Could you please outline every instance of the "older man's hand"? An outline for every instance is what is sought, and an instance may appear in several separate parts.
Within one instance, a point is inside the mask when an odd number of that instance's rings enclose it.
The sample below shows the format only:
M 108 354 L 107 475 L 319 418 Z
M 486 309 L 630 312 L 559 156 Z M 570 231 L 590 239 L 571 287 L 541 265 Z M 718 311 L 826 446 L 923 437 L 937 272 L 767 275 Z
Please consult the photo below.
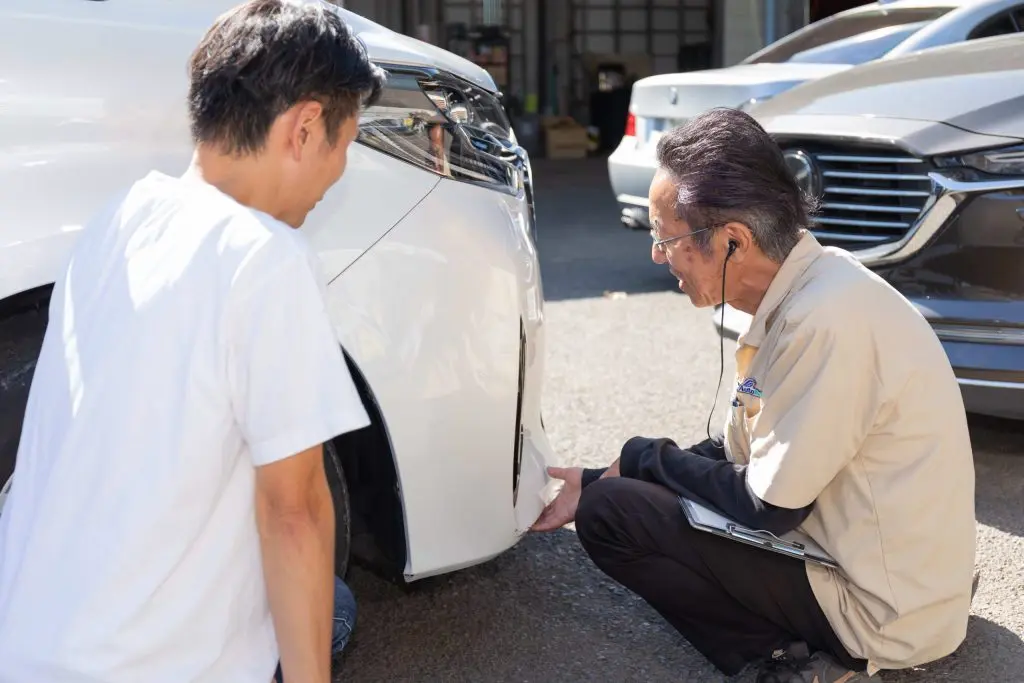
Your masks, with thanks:
M 549 467 L 548 472 L 551 477 L 565 482 L 563 486 L 555 498 L 545 507 L 540 516 L 531 529 L 539 532 L 550 531 L 560 528 L 574 520 L 582 490 L 582 469 L 577 467 L 567 468 Z

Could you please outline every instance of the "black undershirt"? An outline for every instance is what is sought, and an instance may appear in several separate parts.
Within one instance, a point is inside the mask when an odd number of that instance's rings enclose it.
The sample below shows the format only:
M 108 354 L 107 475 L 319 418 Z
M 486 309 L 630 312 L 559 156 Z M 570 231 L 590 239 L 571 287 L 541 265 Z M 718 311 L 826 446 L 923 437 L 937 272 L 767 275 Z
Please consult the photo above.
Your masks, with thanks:
M 724 447 L 720 439 L 707 439 L 687 449 L 681 449 L 671 440 L 666 438 L 654 439 L 635 436 L 624 444 L 620 457 L 620 476 L 659 484 L 714 509 L 748 527 L 770 531 L 775 534 L 782 534 L 794 529 L 804 521 L 811 511 L 813 504 L 799 509 L 780 508 L 762 500 L 750 489 L 746 476 L 747 466 L 735 464 L 727 460 Z M 598 479 L 607 468 L 597 469 L 585 469 L 583 473 L 583 488 Z

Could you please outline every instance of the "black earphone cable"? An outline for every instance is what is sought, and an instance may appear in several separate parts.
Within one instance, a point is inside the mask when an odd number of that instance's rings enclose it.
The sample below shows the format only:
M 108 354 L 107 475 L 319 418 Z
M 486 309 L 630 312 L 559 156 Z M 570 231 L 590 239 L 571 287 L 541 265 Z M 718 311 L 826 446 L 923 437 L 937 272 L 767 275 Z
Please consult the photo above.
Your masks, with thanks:
M 724 333 L 725 295 L 726 269 L 728 260 L 735 249 L 734 243 L 730 241 L 728 251 L 725 259 L 723 263 L 721 293 L 721 327 L 719 332 L 720 342 L 720 375 L 717 387 L 712 400 L 712 404 L 707 423 L 707 436 L 710 441 L 712 439 L 710 429 L 711 423 L 721 387 L 724 377 Z

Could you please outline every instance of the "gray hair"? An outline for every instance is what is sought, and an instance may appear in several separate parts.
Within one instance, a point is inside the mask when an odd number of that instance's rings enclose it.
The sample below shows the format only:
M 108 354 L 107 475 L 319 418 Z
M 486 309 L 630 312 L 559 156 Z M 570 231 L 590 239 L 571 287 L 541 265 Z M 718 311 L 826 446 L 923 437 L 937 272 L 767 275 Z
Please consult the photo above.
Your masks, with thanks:
M 782 263 L 800 238 L 801 230 L 808 227 L 816 207 L 815 199 L 801 191 L 785 162 L 780 148 L 755 119 L 744 112 L 729 108 L 716 108 L 701 114 L 662 137 L 657 146 L 657 162 L 677 186 L 676 216 L 687 222 L 692 232 L 710 228 L 693 236 L 694 245 L 705 255 L 710 255 L 711 234 L 728 222 L 742 223 L 750 229 L 754 243 L 772 261 Z

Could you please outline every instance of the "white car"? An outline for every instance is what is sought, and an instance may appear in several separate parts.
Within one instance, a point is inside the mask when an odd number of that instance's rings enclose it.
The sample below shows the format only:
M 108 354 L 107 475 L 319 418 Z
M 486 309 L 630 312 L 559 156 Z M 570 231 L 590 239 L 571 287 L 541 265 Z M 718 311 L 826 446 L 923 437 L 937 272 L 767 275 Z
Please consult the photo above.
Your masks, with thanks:
M 707 109 L 724 106 L 745 109 L 796 86 L 873 60 L 894 58 L 922 50 L 969 40 L 1024 31 L 1024 0 L 883 0 L 851 9 L 801 28 L 759 51 L 733 67 L 652 76 L 638 81 L 633 86 L 624 136 L 608 161 L 611 184 L 619 204 L 624 227 L 649 230 L 647 193 L 656 168 L 655 147 L 662 134 Z
M 550 483 L 545 469 L 550 453 L 540 411 L 544 351 L 542 290 L 535 244 L 529 158 L 517 144 L 491 76 L 473 63 L 339 9 L 364 43 L 372 59 L 389 72 L 389 84 L 378 106 L 366 112 L 343 178 L 310 215 L 303 229 L 316 247 L 330 281 L 329 305 L 339 338 L 374 425 L 335 440 L 327 454 L 338 519 L 338 571 L 343 574 L 351 554 L 407 582 L 484 562 L 513 546 L 539 516 Z M 0 10 L 0 485 L 12 473 L 26 396 L 45 325 L 48 294 L 82 225 L 110 196 L 154 168 L 171 174 L 184 172 L 192 155 L 186 108 L 187 60 L 205 29 L 236 0 L 5 0 Z

